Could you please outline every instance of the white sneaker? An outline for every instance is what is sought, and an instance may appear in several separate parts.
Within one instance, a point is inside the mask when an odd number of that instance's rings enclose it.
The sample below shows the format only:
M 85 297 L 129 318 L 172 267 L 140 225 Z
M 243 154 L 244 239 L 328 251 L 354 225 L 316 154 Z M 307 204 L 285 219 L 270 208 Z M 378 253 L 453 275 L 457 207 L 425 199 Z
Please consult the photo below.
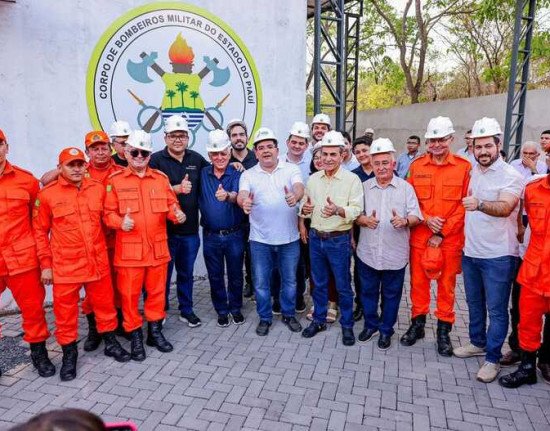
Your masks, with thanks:
M 485 383 L 489 383 L 495 380 L 499 374 L 500 368 L 500 364 L 491 363 L 486 361 L 480 368 L 477 374 L 477 380 Z
M 462 358 L 468 358 L 476 356 L 484 356 L 485 352 L 484 348 L 481 348 L 477 347 L 470 343 L 469 343 L 464 346 L 459 347 L 454 349 L 453 353 L 455 357 Z

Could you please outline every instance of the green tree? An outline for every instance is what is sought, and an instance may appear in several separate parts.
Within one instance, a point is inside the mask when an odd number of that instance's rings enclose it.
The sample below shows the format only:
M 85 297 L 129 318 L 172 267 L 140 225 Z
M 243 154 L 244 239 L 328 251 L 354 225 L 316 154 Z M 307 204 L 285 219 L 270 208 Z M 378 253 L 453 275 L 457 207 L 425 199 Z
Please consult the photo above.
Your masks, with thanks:
M 172 90 L 168 90 L 167 92 L 166 90 L 166 95 L 170 100 L 171 108 L 173 108 L 173 98 L 175 97 L 176 93 Z
M 184 99 L 184 94 L 187 90 L 188 89 L 188 85 L 186 83 L 182 82 L 177 82 L 176 85 L 176 87 L 178 91 L 181 95 L 181 100 L 182 108 L 185 108 Z
M 195 91 L 192 91 L 190 94 L 190 96 L 193 100 L 195 110 L 196 108 L 196 100 L 199 96 L 199 93 Z

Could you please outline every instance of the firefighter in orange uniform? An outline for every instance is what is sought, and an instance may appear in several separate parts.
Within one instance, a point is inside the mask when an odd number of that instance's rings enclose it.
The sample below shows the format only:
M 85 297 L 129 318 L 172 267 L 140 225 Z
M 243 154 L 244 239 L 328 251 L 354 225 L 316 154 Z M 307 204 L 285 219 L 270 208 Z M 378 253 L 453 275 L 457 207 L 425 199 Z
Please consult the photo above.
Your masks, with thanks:
M 519 308 L 520 312 L 519 333 L 519 343 L 521 350 L 521 364 L 516 371 L 499 379 L 501 385 L 508 388 L 516 388 L 524 384 L 533 384 L 537 382 L 536 366 L 537 358 L 537 352 L 541 346 L 541 335 L 544 315 L 550 313 L 550 174 L 527 185 L 525 190 L 524 203 L 531 232 L 529 243 L 516 281 L 521 285 Z M 548 377 L 548 364 L 543 364 L 539 363 L 539 368 L 545 381 L 550 384 Z M 546 157 L 550 159 L 550 151 L 546 151 Z
M 30 344 L 32 362 L 41 377 L 49 377 L 55 374 L 55 368 L 49 359 L 45 341 L 49 336 L 43 305 L 45 297 L 45 290 L 40 280 L 40 271 L 36 251 L 36 247 L 31 227 L 31 214 L 32 206 L 39 191 L 39 184 L 32 174 L 9 163 L 6 158 L 9 149 L 5 134 L 0 129 L 0 296 L 6 288 L 10 289 L 15 300 L 21 311 L 24 335 L 23 339 Z
M 170 352 L 173 348 L 162 333 L 162 322 L 165 316 L 165 287 L 167 264 L 170 260 L 167 238 L 166 223 L 167 218 L 176 223 L 185 223 L 185 216 L 180 208 L 167 176 L 161 172 L 148 167 L 152 148 L 151 135 L 139 130 L 131 133 L 128 139 L 125 152 L 129 165 L 124 171 L 114 173 L 110 178 L 107 190 L 104 221 L 107 226 L 116 230 L 116 240 L 114 264 L 116 267 L 118 288 L 121 296 L 125 330 L 131 334 L 131 358 L 141 362 L 146 356 L 143 345 L 142 318 L 138 311 L 138 305 L 143 286 L 145 286 L 147 297 L 144 304 L 145 317 L 148 322 L 148 333 L 147 344 L 155 347 L 162 352 Z
M 44 284 L 53 284 L 54 312 L 57 326 L 56 337 L 63 350 L 62 367 L 60 371 L 61 380 L 67 381 L 76 378 L 78 313 L 79 291 L 84 286 L 96 317 L 98 330 L 103 336 L 105 344 L 104 354 L 120 362 L 130 361 L 130 354 L 120 346 L 114 334 L 117 323 L 113 299 L 113 291 L 107 249 L 102 224 L 103 204 L 105 197 L 105 189 L 101 183 L 85 177 L 86 165 L 84 153 L 76 148 L 68 148 L 59 153 L 59 178 L 41 190 L 36 201 L 33 213 L 33 226 L 42 273 L 41 278 Z
M 435 315 L 438 319 L 437 330 L 438 353 L 443 356 L 452 356 L 453 350 L 449 335 L 455 320 L 454 306 L 456 277 L 461 271 L 461 254 L 464 244 L 464 226 L 465 212 L 461 199 L 467 195 L 471 168 L 470 161 L 450 154 L 450 147 L 454 139 L 454 128 L 448 117 L 438 117 L 430 120 L 425 136 L 429 153 L 418 158 L 412 163 L 409 171 L 408 180 L 414 188 L 420 204 L 424 222 L 411 230 L 411 255 L 410 259 L 411 285 L 412 322 L 408 330 L 401 338 L 401 345 L 410 346 L 425 336 L 424 327 L 430 308 L 430 281 L 422 265 L 423 258 L 428 247 L 440 247 L 444 259 L 437 282 L 438 288 Z

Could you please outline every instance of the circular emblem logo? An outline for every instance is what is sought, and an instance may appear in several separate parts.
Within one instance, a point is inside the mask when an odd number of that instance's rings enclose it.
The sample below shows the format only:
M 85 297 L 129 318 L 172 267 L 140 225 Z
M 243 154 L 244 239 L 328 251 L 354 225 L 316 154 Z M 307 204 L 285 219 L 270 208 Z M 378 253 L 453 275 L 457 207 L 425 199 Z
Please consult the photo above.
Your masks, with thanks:
M 189 146 L 204 153 L 209 131 L 225 128 L 231 118 L 243 119 L 252 134 L 261 124 L 262 95 L 259 77 L 255 64 L 245 45 L 229 26 L 211 13 L 194 6 L 178 3 L 155 3 L 136 8 L 117 19 L 104 33 L 94 49 L 87 72 L 87 103 L 93 127 L 105 130 L 116 120 L 127 120 L 133 128 L 163 136 L 164 121 L 173 114 L 181 115 L 187 120 L 189 127 Z
M 79 150 L 75 148 L 71 148 L 69 151 L 69 154 L 73 156 L 78 156 L 79 154 Z

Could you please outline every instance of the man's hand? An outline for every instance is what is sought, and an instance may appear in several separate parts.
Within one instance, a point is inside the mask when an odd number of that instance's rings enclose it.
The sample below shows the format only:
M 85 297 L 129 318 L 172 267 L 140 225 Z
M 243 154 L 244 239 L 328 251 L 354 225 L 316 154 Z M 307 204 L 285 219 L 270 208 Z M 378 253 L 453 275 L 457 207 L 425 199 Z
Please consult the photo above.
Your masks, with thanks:
M 174 214 L 176 218 L 178 223 L 181 224 L 185 223 L 186 219 L 186 216 L 184 212 L 175 204 L 174 205 Z
M 127 208 L 127 210 L 122 222 L 121 227 L 123 231 L 127 232 L 131 231 L 134 227 L 135 223 L 133 219 L 130 216 L 130 208 Z
M 478 207 L 479 203 L 479 199 L 478 199 L 473 196 L 471 191 L 469 191 L 467 196 L 462 199 L 462 201 L 464 208 L 468 211 L 476 211 Z
M 427 243 L 428 246 L 431 247 L 436 248 L 440 247 L 441 244 L 443 240 L 440 236 L 434 235 L 431 237 L 430 237 Z
M 373 210 L 370 216 L 363 215 L 359 216 L 356 220 L 356 224 L 362 227 L 366 227 L 373 230 L 377 228 L 379 224 L 379 220 L 376 217 L 376 210 Z
M 519 243 L 523 244 L 526 230 L 525 225 L 524 227 L 522 223 L 518 228 L 517 238 Z
M 312 204 L 310 196 L 307 196 L 307 197 L 306 201 L 302 207 L 302 214 L 306 216 L 312 214 L 314 210 L 314 205 Z
M 390 220 L 390 221 L 392 225 L 395 229 L 407 227 L 408 226 L 408 222 L 407 218 L 403 218 L 398 216 L 396 209 L 392 209 L 392 212 L 393 216 Z
M 537 160 L 533 160 L 528 157 L 524 156 L 523 155 L 522 160 L 523 165 L 527 167 L 532 172 L 536 173 L 537 169 L 536 163 L 537 165 Z
M 47 268 L 49 269 L 43 269 L 41 272 L 41 282 L 45 285 L 49 285 L 53 284 L 53 272 L 51 268 Z
M 244 172 L 245 170 L 244 166 L 239 162 L 234 162 L 229 164 L 239 172 Z
M 301 241 L 305 244 L 309 243 L 308 242 L 308 231 L 305 225 L 305 223 L 301 222 L 299 224 L 299 229 Z
M 284 186 L 285 199 L 287 204 L 289 207 L 293 207 L 297 204 L 297 200 L 296 196 L 293 191 L 290 191 L 287 186 Z
M 327 204 L 325 205 L 321 211 L 321 217 L 326 218 L 336 215 L 338 211 L 338 207 L 332 202 L 330 197 L 327 197 Z
M 218 201 L 222 202 L 227 200 L 229 195 L 228 192 L 223 189 L 223 185 L 221 184 L 220 184 L 215 194 L 215 198 L 216 197 Z
M 254 204 L 253 203 L 253 193 L 250 193 L 248 197 L 244 198 L 242 202 L 242 208 L 245 214 L 249 215 L 251 212 Z
M 191 192 L 192 188 L 192 184 L 190 180 L 189 182 L 189 174 L 186 174 L 184 178 L 181 183 L 181 193 L 186 194 L 192 193 Z
M 443 227 L 443 225 L 445 221 L 446 220 L 440 217 L 436 216 L 434 217 L 429 217 L 426 219 L 426 223 L 429 229 L 435 234 L 440 233 Z

